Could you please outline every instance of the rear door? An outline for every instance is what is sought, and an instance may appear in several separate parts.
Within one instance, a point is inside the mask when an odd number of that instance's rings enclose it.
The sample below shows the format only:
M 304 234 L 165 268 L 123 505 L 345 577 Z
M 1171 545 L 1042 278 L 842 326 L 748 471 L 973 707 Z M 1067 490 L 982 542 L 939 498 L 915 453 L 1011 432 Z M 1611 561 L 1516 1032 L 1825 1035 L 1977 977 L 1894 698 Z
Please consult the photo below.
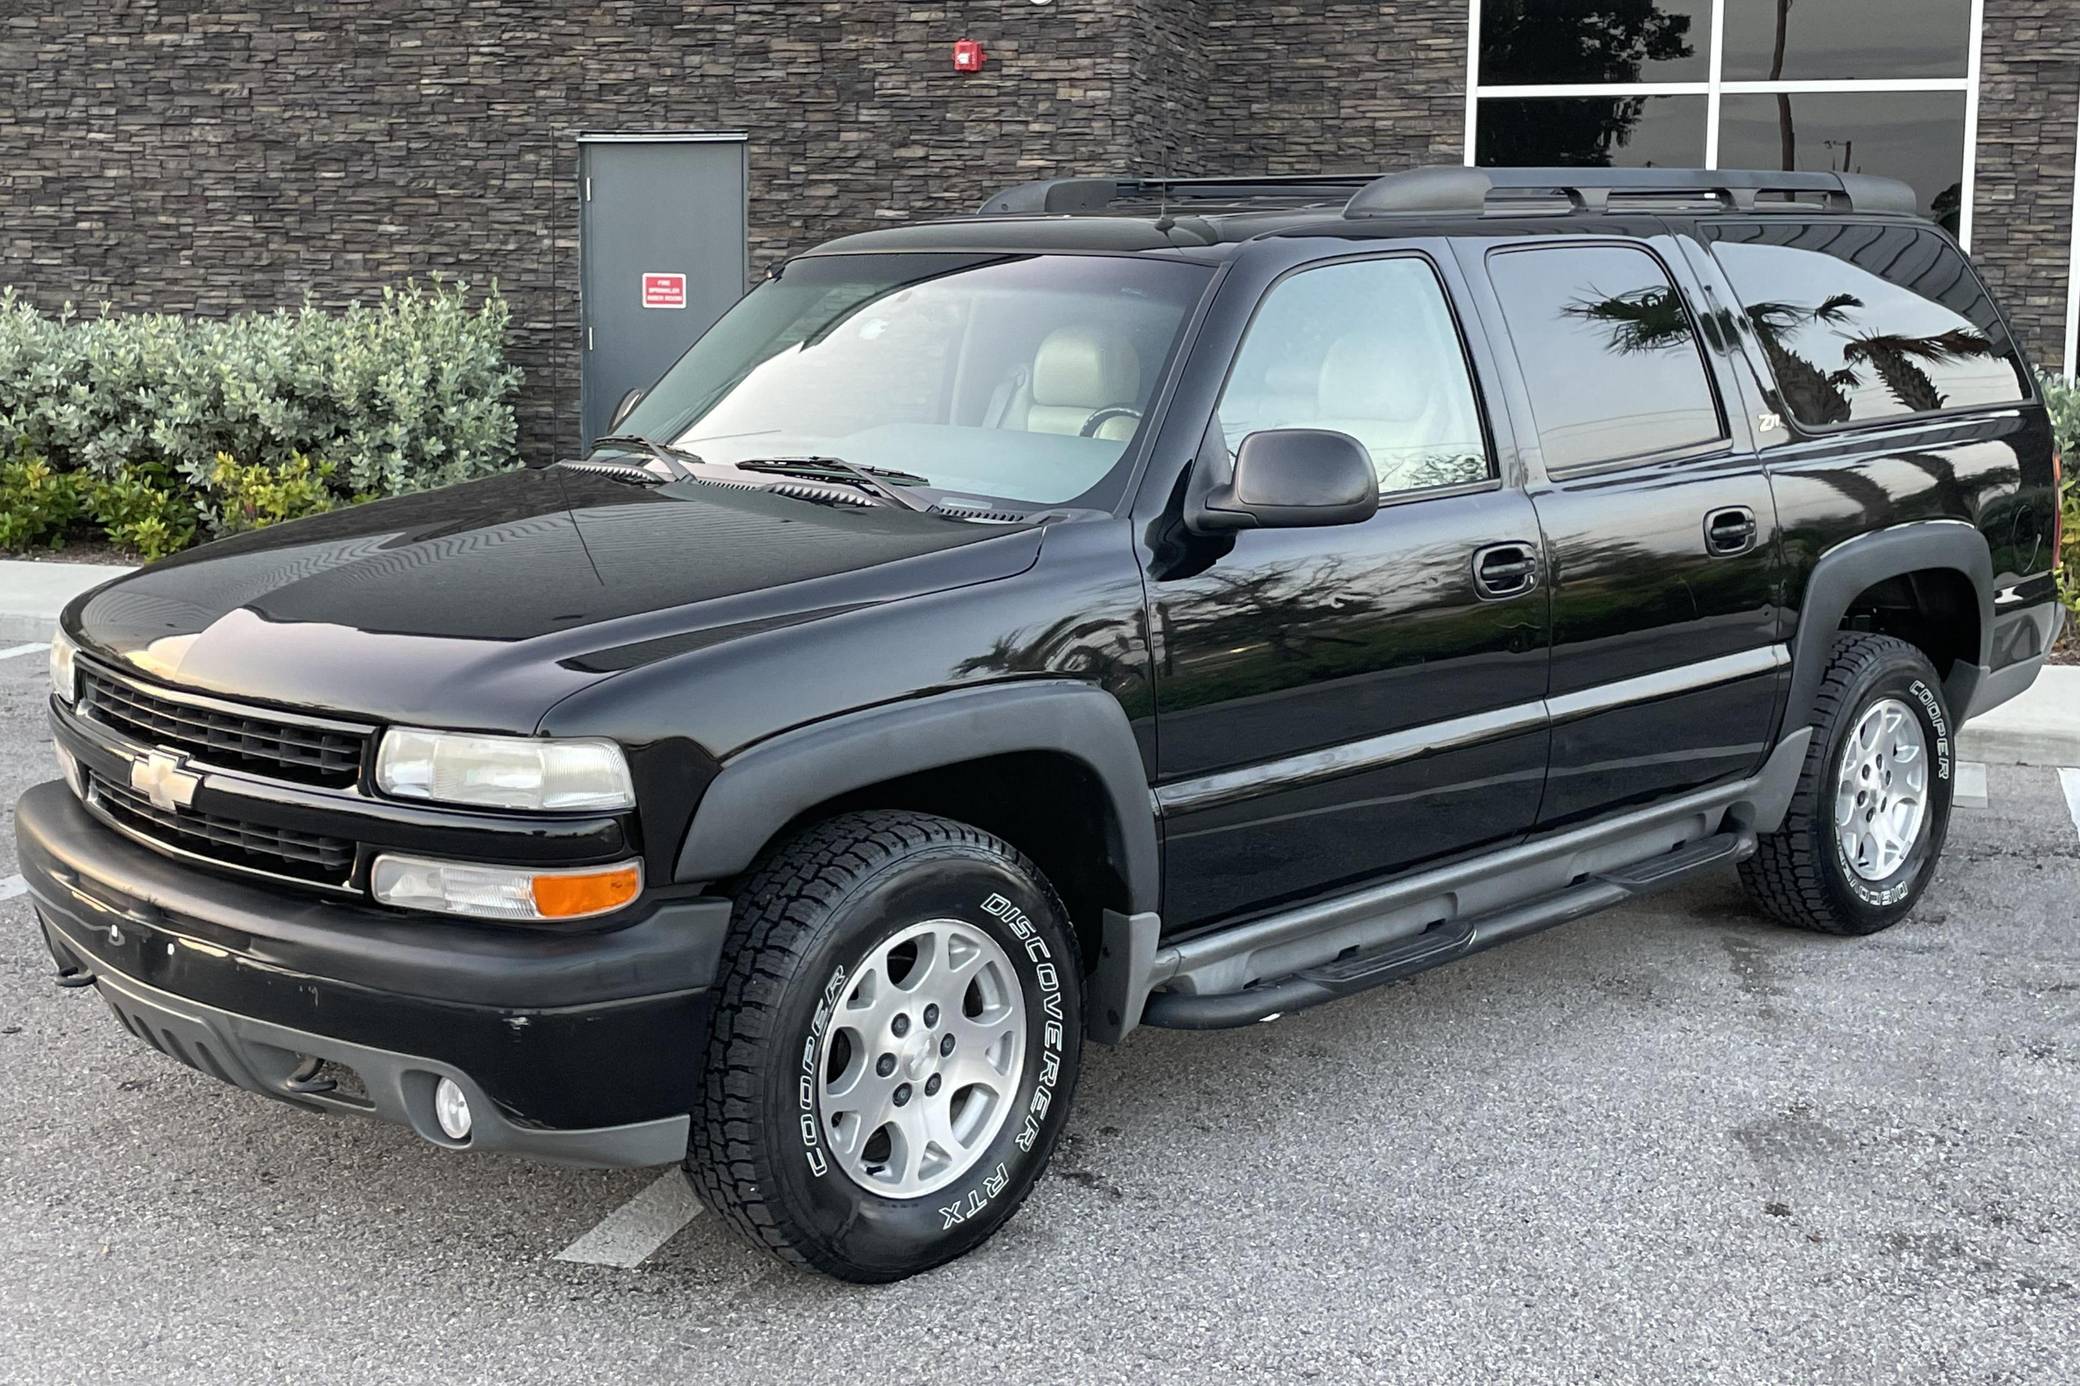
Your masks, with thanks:
M 1509 394 L 1520 437 L 1531 441 L 1528 488 L 1552 563 L 1551 765 L 1538 825 L 1557 826 L 1754 771 L 1766 755 L 1787 659 L 1777 637 L 1783 566 L 1771 488 L 1756 458 L 1722 334 L 1701 332 L 1699 305 L 1670 237 L 1607 238 L 1535 236 L 1466 250 L 1484 274 L 1504 342 L 1518 369 Z
M 1379 475 L 1382 508 L 1363 524 L 1194 536 L 1172 527 L 1151 551 L 1148 576 L 1159 734 L 1156 795 L 1165 819 L 1165 922 L 1177 930 L 1322 894 L 1445 856 L 1516 839 L 1531 826 L 1545 769 L 1546 600 L 1536 515 L 1489 433 L 1444 275 L 1443 246 L 1302 265 L 1265 286 L 1231 279 L 1214 311 L 1247 318 L 1238 349 L 1200 343 L 1193 356 L 1213 350 L 1216 450 L 1261 429 L 1304 427 L 1345 431 L 1365 445 Z M 1204 404 L 1186 426 L 1205 426 Z

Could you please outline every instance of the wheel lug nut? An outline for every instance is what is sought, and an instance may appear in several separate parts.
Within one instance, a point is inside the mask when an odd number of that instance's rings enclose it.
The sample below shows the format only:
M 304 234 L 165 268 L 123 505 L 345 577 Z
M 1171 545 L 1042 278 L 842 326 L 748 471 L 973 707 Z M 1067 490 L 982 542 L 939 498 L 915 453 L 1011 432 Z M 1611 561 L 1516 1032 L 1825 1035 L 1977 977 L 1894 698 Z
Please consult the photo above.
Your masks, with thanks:
M 928 1004 L 923 1013 L 923 1024 L 928 1028 L 936 1027 L 939 1017 L 939 1008 L 934 1004 Z
M 955 1040 L 953 1034 L 949 1033 L 942 1037 L 939 1047 L 939 1051 L 942 1056 L 950 1055 L 955 1046 Z
M 942 1081 L 940 1075 L 934 1074 L 926 1082 L 924 1091 L 927 1096 L 933 1096 L 939 1091 Z
M 907 1104 L 912 1092 L 910 1084 L 904 1082 L 896 1088 L 893 1094 L 893 1101 L 898 1106 Z
M 892 1023 L 892 1032 L 898 1037 L 904 1036 L 910 1027 L 910 1022 L 906 1014 L 897 1014 Z
M 885 1053 L 877 1060 L 876 1071 L 879 1076 L 885 1077 L 891 1075 L 896 1069 L 897 1061 L 894 1055 Z

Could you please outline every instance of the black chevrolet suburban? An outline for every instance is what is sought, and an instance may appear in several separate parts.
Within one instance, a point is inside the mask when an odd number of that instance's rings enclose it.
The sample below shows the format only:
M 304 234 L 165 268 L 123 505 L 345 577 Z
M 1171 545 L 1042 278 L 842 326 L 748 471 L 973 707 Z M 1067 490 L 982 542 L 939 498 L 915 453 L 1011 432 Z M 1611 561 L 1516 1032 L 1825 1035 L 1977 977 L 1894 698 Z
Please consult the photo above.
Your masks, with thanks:
M 2028 686 L 2055 638 L 2058 456 L 2023 354 L 1963 253 L 1896 182 L 1837 174 L 1436 168 L 1354 178 L 1044 181 L 1001 192 L 976 215 L 849 236 L 783 262 L 577 459 L 231 538 L 116 581 L 71 604 L 52 650 L 52 723 L 61 775 L 19 802 L 20 859 L 62 987 L 94 988 L 136 1038 L 214 1077 L 309 1108 L 384 1116 L 437 1145 L 607 1166 L 683 1162 L 702 1199 L 747 1237 L 796 1263 L 860 1282 L 901 1278 L 981 1244 L 1028 1195 L 1064 1124 L 1084 1047 L 1145 1027 L 1240 1027 L 1350 995 L 1728 864 L 1766 915 L 1834 935 L 1870 934 L 1903 918 L 1929 883 L 1947 830 L 1959 725 Z

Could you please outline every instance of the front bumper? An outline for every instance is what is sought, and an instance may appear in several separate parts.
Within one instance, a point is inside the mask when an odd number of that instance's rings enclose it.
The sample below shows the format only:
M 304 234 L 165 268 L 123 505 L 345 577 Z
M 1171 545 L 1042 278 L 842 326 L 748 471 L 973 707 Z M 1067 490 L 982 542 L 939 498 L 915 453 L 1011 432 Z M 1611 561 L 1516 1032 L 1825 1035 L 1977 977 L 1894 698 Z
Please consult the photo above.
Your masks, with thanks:
M 684 1155 L 690 1106 L 730 902 L 709 896 L 660 901 L 633 922 L 589 931 L 504 928 L 425 918 L 235 879 L 176 863 L 125 839 L 94 819 L 61 782 L 31 788 L 15 809 L 20 863 L 63 985 L 96 987 L 129 1031 L 213 1077 L 299 1105 L 385 1117 L 442 1146 L 507 1150 L 565 1163 L 638 1166 L 674 1162 Z M 432 1118 L 432 1086 L 445 1075 L 463 1087 L 476 1122 L 466 1143 L 446 1138 Z M 322 1089 L 337 1070 L 346 1068 L 357 1081 Z

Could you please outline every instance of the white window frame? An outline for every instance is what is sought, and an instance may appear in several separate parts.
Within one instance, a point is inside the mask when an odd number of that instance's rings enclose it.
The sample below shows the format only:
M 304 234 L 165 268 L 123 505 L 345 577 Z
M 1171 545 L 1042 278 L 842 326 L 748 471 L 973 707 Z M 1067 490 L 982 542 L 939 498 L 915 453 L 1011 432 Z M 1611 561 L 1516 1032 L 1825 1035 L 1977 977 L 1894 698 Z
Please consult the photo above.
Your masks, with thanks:
M 2069 380 L 2080 379 L 2080 366 L 2076 366 L 2076 354 L 2080 354 L 2080 121 L 2076 121 L 2076 151 L 2072 200 L 2068 276 L 2068 300 L 2061 366 L 2063 375 Z
M 1717 167 L 1722 95 L 1729 94 L 1879 93 L 1884 92 L 1962 92 L 1966 95 L 1964 126 L 1964 159 L 1960 185 L 1959 240 L 1969 251 L 1973 217 L 1984 0 L 1971 0 L 1966 76 L 1955 77 L 1760 81 L 1726 81 L 1722 75 L 1725 0 L 1711 0 L 1707 79 L 1700 81 L 1605 83 L 1512 84 L 1481 85 L 1479 68 L 1482 0 L 1471 0 L 1462 162 L 1471 167 L 1475 161 L 1478 102 L 1483 98 L 1536 98 L 1580 96 L 1638 97 L 1668 95 L 1701 95 L 1707 97 L 1705 166 Z

